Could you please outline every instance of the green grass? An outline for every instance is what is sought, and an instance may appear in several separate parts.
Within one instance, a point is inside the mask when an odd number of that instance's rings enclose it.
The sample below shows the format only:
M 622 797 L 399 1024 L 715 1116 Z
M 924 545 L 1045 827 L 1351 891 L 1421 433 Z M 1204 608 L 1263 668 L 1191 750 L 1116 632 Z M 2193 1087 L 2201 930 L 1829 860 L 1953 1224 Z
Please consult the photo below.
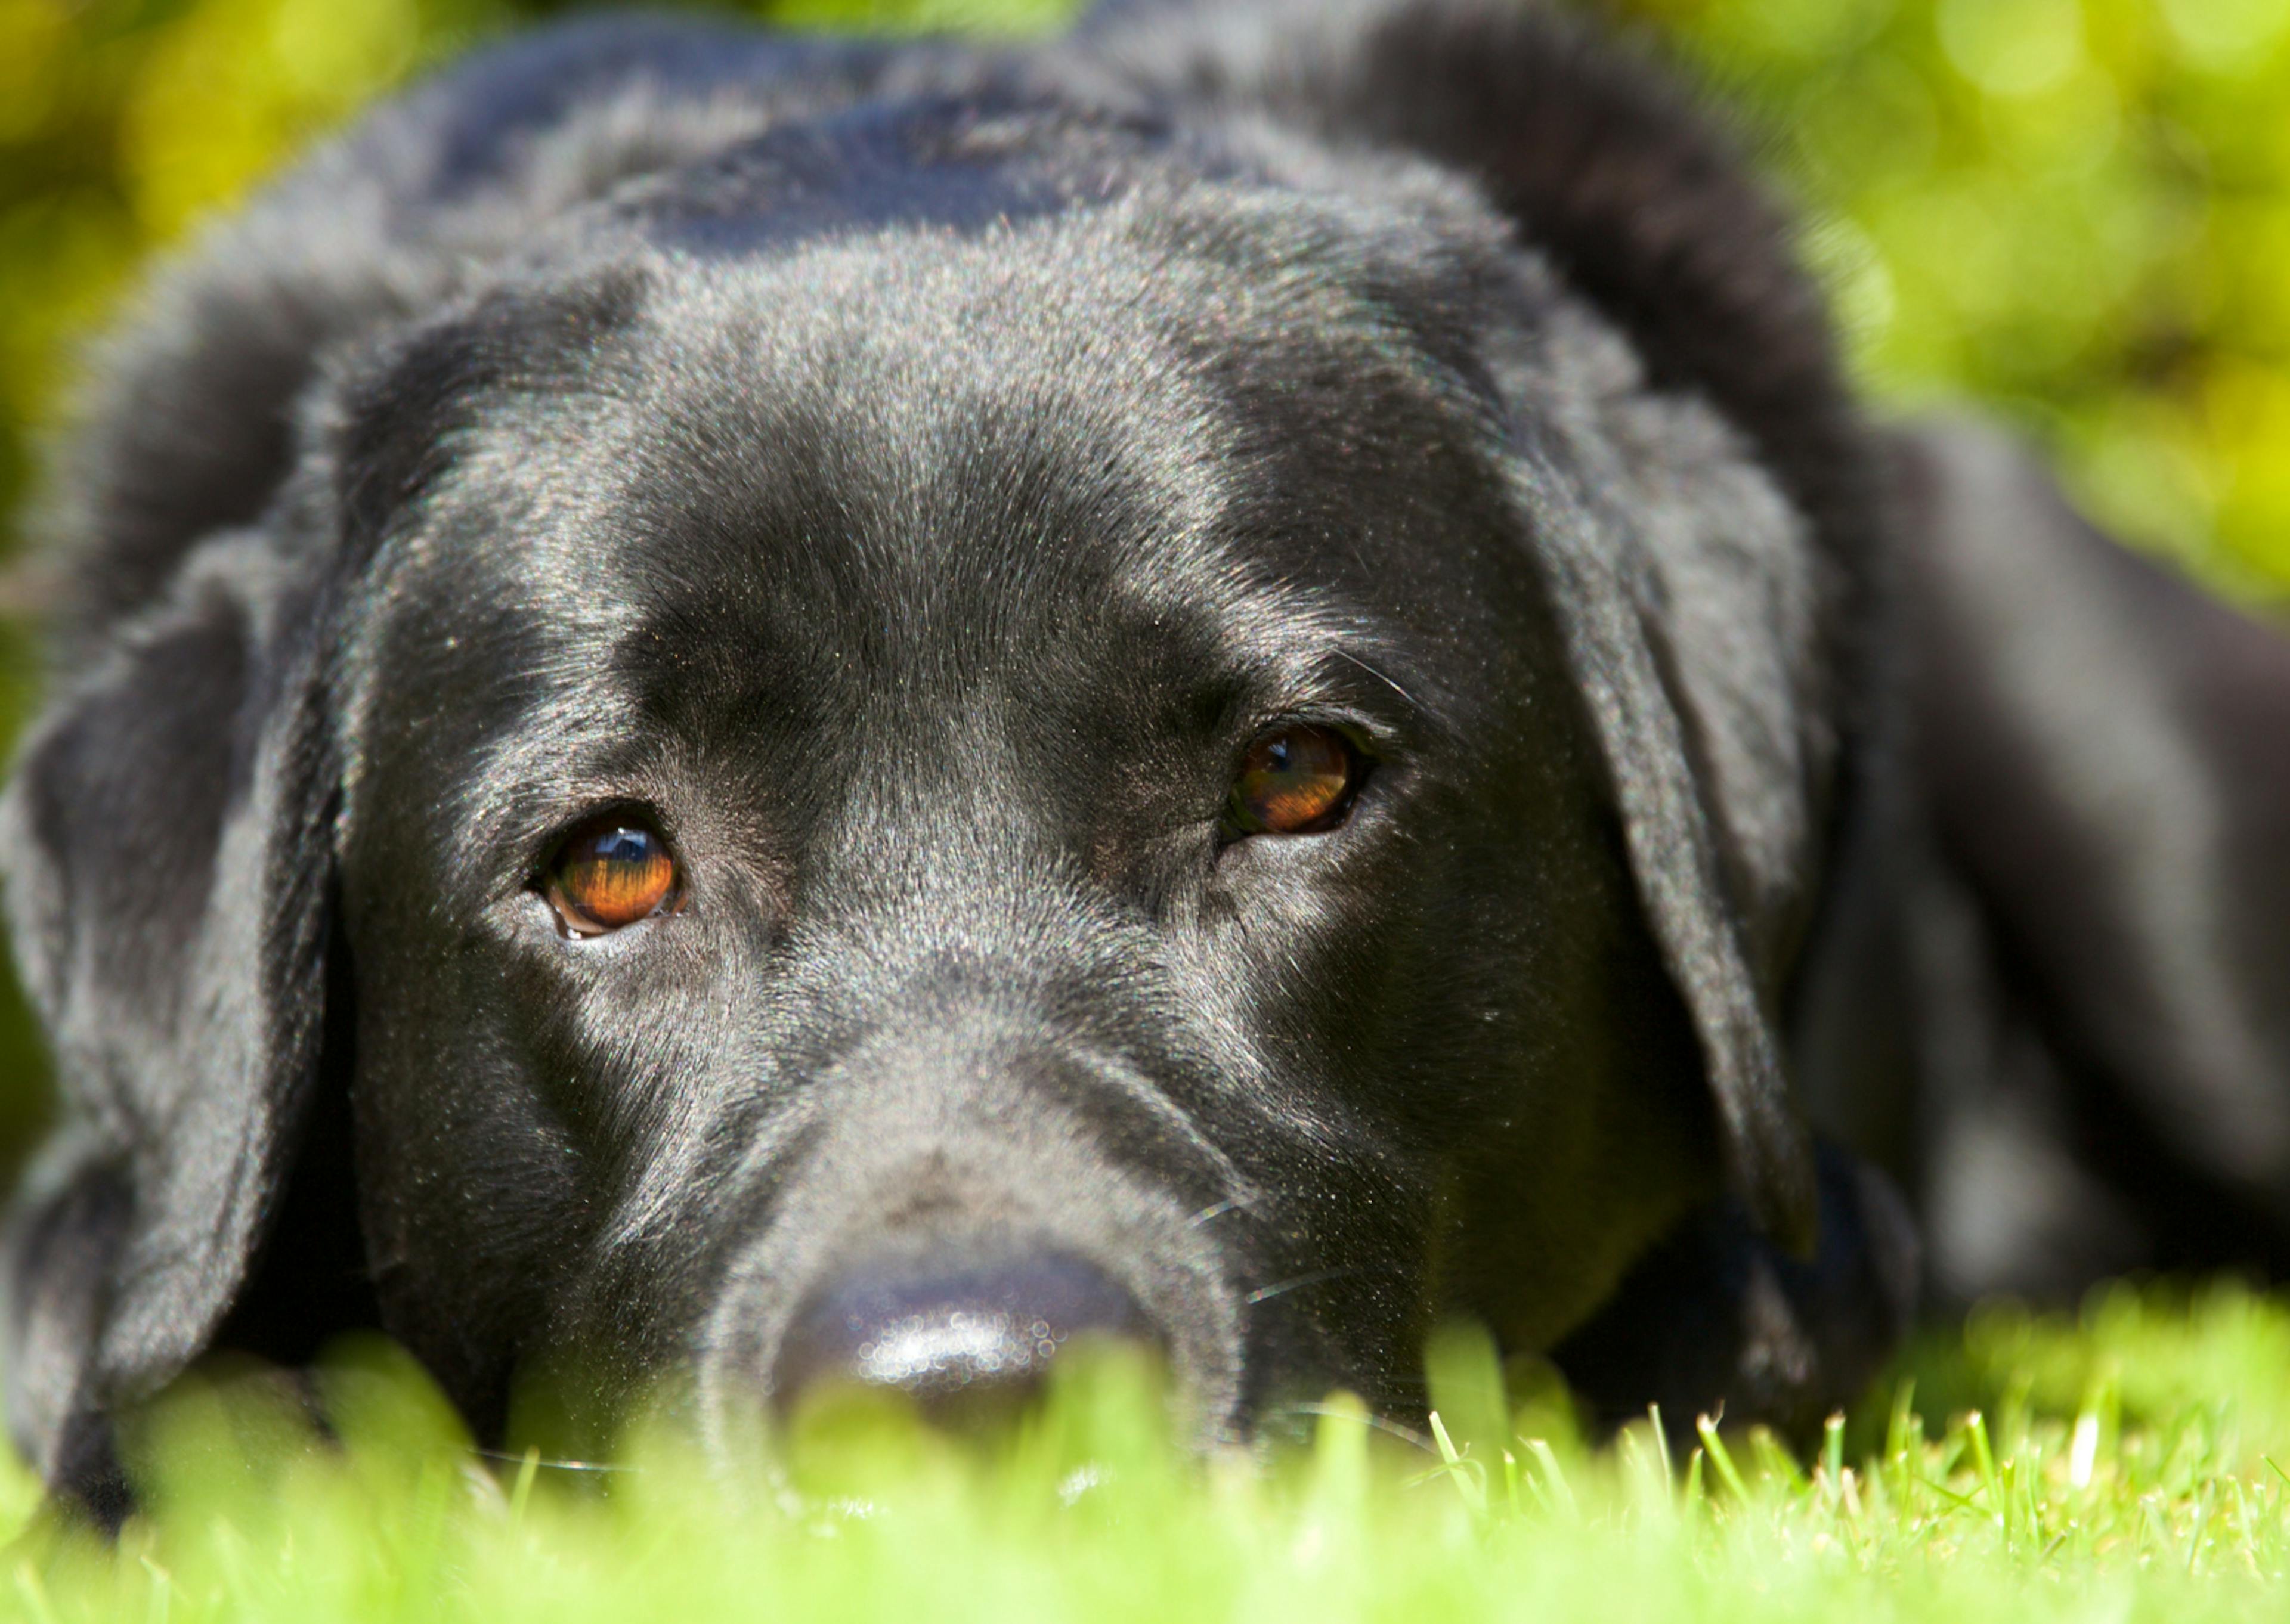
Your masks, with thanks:
M 110 1548 L 35 1514 L 35 1488 L 20 1474 L 4 1486 L 7 1514 L 32 1521 L 0 1567 L 0 1607 L 35 1620 L 611 1620 L 730 1619 L 1344 1620 L 1357 1619 L 2094 1619 L 2245 1617 L 2290 1607 L 2290 1480 L 2272 1462 L 2290 1462 L 2290 1307 L 2222 1284 L 2190 1296 L 2118 1289 L 2095 1299 L 2078 1322 L 1995 1308 L 1913 1351 L 1897 1380 L 1801 1464 L 1766 1436 L 1704 1434 L 1704 1447 L 1669 1459 L 1645 1427 L 1589 1452 L 1548 1397 L 1499 1423 L 1493 1365 L 1468 1337 L 1449 1340 L 1433 1379 L 1453 1429 L 1426 1445 L 1377 1431 L 1344 1399 L 1331 1400 L 1309 1445 L 1270 1462 L 1193 1459 L 1168 1446 L 1150 1385 L 1117 1364 L 1086 1367 L 1022 1433 L 989 1450 L 938 1440 L 888 1412 L 846 1404 L 798 1427 L 774 1468 L 712 1478 L 664 1426 L 633 1438 L 621 1470 L 587 1473 L 473 1454 L 437 1397 L 385 1346 L 347 1347 L 323 1366 L 319 1386 L 340 1444 L 325 1444 L 258 1382 L 193 1387 L 169 1402 L 137 1447 L 150 1509 Z

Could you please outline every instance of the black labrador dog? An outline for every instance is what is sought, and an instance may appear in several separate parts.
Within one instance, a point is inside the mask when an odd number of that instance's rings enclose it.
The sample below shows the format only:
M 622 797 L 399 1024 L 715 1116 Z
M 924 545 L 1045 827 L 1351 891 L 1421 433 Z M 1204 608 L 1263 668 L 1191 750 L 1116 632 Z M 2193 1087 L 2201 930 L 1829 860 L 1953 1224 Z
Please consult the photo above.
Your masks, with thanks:
M 669 20 L 588 21 L 478 58 L 383 108 L 164 274 L 104 359 L 50 503 L 69 583 L 55 686 L 5 799 L 7 898 L 20 964 L 54 1042 L 68 1120 L 20 1196 L 6 1260 L 10 1422 L 52 1484 L 116 1512 L 115 1420 L 211 1348 L 299 1363 L 340 1329 L 378 1324 L 418 1354 L 482 1434 L 498 1433 L 520 1371 L 572 1372 L 570 1412 L 603 1429 L 653 1383 L 679 1381 L 717 1449 L 829 1380 L 896 1385 L 949 1420 L 1021 1402 L 1063 1345 L 1097 1333 L 1157 1345 L 1200 1440 L 1258 1436 L 1333 1385 L 1416 1412 L 1426 1328 L 1455 1312 L 1560 1364 L 1609 1415 L 1654 1401 L 1800 1425 L 1865 1382 L 1910 1313 L 1918 1247 L 1878 1163 L 1928 1203 L 1939 1288 L 2064 1284 L 2128 1261 L 2290 1255 L 2290 653 L 2088 533 L 2014 456 L 1975 432 L 1878 433 L 1854 409 L 1780 215 L 1664 76 L 1524 0 L 1114 9 L 1039 49 L 828 43 Z

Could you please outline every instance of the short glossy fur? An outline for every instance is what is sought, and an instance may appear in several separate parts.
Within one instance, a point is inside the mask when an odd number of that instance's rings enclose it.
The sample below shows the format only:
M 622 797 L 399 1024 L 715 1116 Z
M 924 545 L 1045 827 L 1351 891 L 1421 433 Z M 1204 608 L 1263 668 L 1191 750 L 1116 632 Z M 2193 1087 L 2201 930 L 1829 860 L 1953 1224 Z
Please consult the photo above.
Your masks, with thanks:
M 116 1511 L 111 1420 L 213 1345 L 298 1362 L 344 1325 L 385 1325 L 492 1434 L 522 1367 L 572 1372 L 575 1423 L 599 1430 L 653 1381 L 685 1381 L 719 1448 L 769 1395 L 805 1301 L 883 1257 L 1054 1254 L 1109 1277 L 1170 1352 L 1201 1438 L 1247 1436 L 1335 1384 L 1407 1412 L 1427 1325 L 1466 1310 L 1517 1348 L 1550 1348 L 1616 1413 L 1653 1398 L 1801 1424 L 1863 1381 L 1903 1324 L 1916 1262 L 1899 1204 L 1842 1149 L 1814 1151 L 1785 1076 L 1846 1127 L 1902 1120 L 1926 1096 L 1911 980 L 1885 974 L 1939 872 L 1904 708 L 1918 660 L 1893 556 L 1905 468 L 1960 461 L 1941 439 L 1892 447 L 1855 416 L 1780 220 L 1663 77 L 1533 6 L 1413 3 L 1108 13 L 1036 50 L 805 43 L 669 20 L 588 22 L 479 57 L 382 110 L 169 271 L 105 361 L 52 505 L 74 582 L 55 693 L 7 799 L 9 904 L 24 972 L 54 1036 L 72 1119 L 20 1199 L 11 1254 L 11 1422 L 53 1483 Z M 654 823 L 684 865 L 685 906 L 608 936 L 567 940 L 534 883 L 568 830 L 612 810 Z M 1236 760 L 1271 725 L 1339 727 L 1372 763 L 1349 819 L 1328 834 L 1231 840 L 1219 820 Z

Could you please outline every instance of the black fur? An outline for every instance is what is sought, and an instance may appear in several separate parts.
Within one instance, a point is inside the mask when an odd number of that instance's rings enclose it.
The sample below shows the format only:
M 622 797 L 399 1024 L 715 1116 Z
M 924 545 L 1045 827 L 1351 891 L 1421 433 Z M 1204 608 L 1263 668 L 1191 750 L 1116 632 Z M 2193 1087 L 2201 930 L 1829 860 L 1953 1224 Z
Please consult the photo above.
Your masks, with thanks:
M 212 1346 L 298 1363 L 344 1326 L 384 1325 L 494 1435 L 520 1370 L 577 1371 L 570 1424 L 602 1430 L 650 1383 L 686 1379 L 718 1448 L 767 1392 L 804 1303 L 879 1256 L 1055 1254 L 1134 1303 L 1181 1375 L 1200 1436 L 1245 1436 L 1339 1382 L 1398 1412 L 1420 1404 L 1416 1349 L 1437 1315 L 1475 1313 L 1511 1348 L 1553 1348 L 1602 1409 L 1715 1405 L 1801 1427 L 1865 1381 L 1907 1318 L 1917 1247 L 1882 1179 L 1808 1134 L 1787 1075 L 1843 1134 L 1920 1180 L 1918 1100 L 1979 1093 L 1979 1074 L 1930 1083 L 1946 981 L 1913 922 L 1993 898 L 2033 963 L 2054 916 L 2004 900 L 2040 851 L 1961 862 L 1925 817 L 1966 774 L 1908 730 L 1958 691 L 1887 672 L 1979 668 L 1974 631 L 1896 612 L 1893 573 L 1972 452 L 1887 443 L 1856 417 L 1779 216 L 1667 78 L 1538 8 L 1473 0 L 1114 12 L 1030 52 L 804 42 L 660 19 L 582 23 L 480 57 L 381 110 L 167 271 L 106 356 L 50 510 L 73 582 L 55 691 L 4 804 L 17 951 L 55 1044 L 72 1119 L 20 1197 L 9 1259 L 11 1422 L 52 1483 L 118 1514 L 112 1421 Z M 653 820 L 685 869 L 685 908 L 589 942 L 560 936 L 534 882 L 567 832 L 603 810 Z M 1289 719 L 1341 726 L 1373 763 L 1349 820 L 1321 836 L 1227 840 L 1218 817 L 1239 752 Z M 2248 1084 L 2280 1095 L 2284 1034 L 2250 1004 Z M 2257 724 L 2229 728 L 2188 793 L 2220 798 Z M 2022 1004 L 2075 1043 L 2074 966 Z M 2281 972 L 2244 957 L 2254 999 Z

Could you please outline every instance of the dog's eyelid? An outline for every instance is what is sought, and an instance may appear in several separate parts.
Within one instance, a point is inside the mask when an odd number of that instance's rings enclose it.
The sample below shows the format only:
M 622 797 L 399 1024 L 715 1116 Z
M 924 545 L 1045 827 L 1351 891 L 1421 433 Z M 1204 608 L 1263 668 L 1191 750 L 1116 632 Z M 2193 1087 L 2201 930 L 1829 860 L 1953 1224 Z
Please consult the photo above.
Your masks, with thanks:
M 1404 732 L 1385 720 L 1340 701 L 1321 702 L 1301 699 L 1265 714 L 1240 737 L 1239 755 L 1260 741 L 1290 729 L 1323 728 L 1341 735 L 1366 763 L 1381 762 L 1402 750 Z
M 1450 733 L 1453 722 L 1414 692 L 1347 656 L 1333 657 L 1305 682 L 1266 696 L 1272 701 L 1258 710 L 1247 738 L 1252 740 L 1285 724 L 1327 725 L 1343 732 L 1367 754 L 1381 759 Z

